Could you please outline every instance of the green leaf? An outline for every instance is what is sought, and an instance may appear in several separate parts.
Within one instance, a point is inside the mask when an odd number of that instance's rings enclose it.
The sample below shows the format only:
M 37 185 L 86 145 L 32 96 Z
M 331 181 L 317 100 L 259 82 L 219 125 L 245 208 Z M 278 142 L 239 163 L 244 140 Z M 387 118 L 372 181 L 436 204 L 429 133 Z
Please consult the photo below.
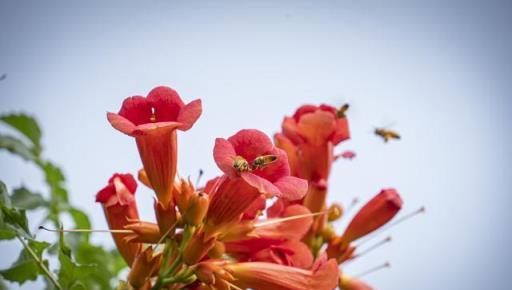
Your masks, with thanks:
M 10 240 L 15 238 L 16 237 L 16 233 L 14 230 L 10 229 L 2 222 L 0 222 L 0 240 Z
M 12 239 L 16 237 L 16 232 L 11 228 L 4 222 L 4 216 L 2 208 L 7 207 L 5 208 L 10 208 L 11 206 L 11 201 L 7 191 L 7 189 L 4 183 L 0 181 L 0 240 L 8 240 Z
M 52 163 L 47 161 L 48 162 L 42 162 L 38 163 L 38 164 L 44 172 L 46 181 L 51 189 L 52 196 L 57 197 L 60 201 L 64 202 L 68 202 L 68 194 L 63 185 L 65 178 L 60 168 Z
M 38 275 L 43 273 L 38 264 L 30 254 L 27 249 L 23 249 L 18 259 L 9 269 L 1 270 L 0 273 L 6 280 L 19 283 L 20 285 L 28 281 L 33 281 L 37 279 Z M 39 259 L 42 260 L 42 255 L 45 249 L 51 245 L 49 243 L 32 240 L 28 240 L 28 245 Z
M 14 190 L 11 198 L 12 204 L 16 207 L 30 210 L 47 205 L 47 203 L 41 194 L 37 193 L 33 193 L 23 186 Z
M 86 213 L 76 208 L 71 207 L 68 211 L 72 218 L 75 224 L 75 228 L 82 229 L 90 229 L 91 227 L 91 223 Z M 82 233 L 83 236 L 86 242 L 89 238 L 89 233 Z
M 89 229 L 91 228 L 91 224 L 89 218 L 85 212 L 76 208 L 72 208 L 68 211 L 73 219 L 76 228 L 85 229 Z
M 11 114 L 7 115 L 0 116 L 0 120 L 13 128 L 17 130 L 25 136 L 32 142 L 35 155 L 38 156 L 41 150 L 40 140 L 41 138 L 41 131 L 39 125 L 33 117 L 23 114 Z
M 29 280 L 33 281 L 37 279 L 39 269 L 37 263 L 32 260 L 24 260 L 26 261 L 17 262 L 8 269 L 0 271 L 0 274 L 7 280 L 13 282 L 17 282 L 20 284 L 22 284 Z
M 5 184 L 1 181 L 0 182 L 0 204 L 2 204 L 8 207 L 11 207 L 11 203 L 7 188 Z
M 0 135 L 0 148 L 1 148 L 5 149 L 12 153 L 17 155 L 28 161 L 32 161 L 36 159 L 36 157 L 28 146 L 23 143 L 22 141 L 17 138 L 7 135 Z
M 2 278 L 0 276 L 0 290 L 8 290 L 7 286 Z
M 74 262 L 71 255 L 71 249 L 65 244 L 64 240 L 64 236 L 61 231 L 59 239 L 59 254 L 58 256 L 60 264 L 60 269 L 58 275 L 58 281 L 61 286 L 65 289 L 88 289 L 84 281 L 94 273 L 95 266 L 87 265 L 81 265 Z
M 31 239 L 30 232 L 28 226 L 28 222 L 25 210 L 13 208 L 9 208 L 2 204 L 0 204 L 0 208 L 2 213 L 2 219 L 3 223 L 7 226 L 6 228 L 12 229 L 21 235 Z

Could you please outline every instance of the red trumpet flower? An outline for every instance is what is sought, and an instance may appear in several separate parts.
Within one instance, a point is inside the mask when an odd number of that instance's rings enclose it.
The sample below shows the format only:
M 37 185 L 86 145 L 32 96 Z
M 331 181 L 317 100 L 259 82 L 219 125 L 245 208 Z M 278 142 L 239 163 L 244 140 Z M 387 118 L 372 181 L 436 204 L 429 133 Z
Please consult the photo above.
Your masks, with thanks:
M 350 136 L 348 126 L 348 122 L 344 115 L 340 115 L 334 107 L 326 105 L 315 106 L 311 105 L 304 105 L 298 109 L 292 117 L 285 117 L 282 124 L 282 134 L 275 134 L 277 146 L 285 150 L 288 155 L 294 175 L 304 178 L 311 181 L 316 181 L 328 178 L 333 158 L 333 147 L 342 141 L 347 140 Z
M 260 262 L 234 263 L 226 266 L 235 279 L 231 283 L 243 289 L 261 289 L 284 290 L 331 290 L 335 288 L 338 282 L 338 268 L 335 260 L 330 260 L 314 270 L 307 270 L 293 267 L 270 263 Z
M 147 97 L 135 96 L 125 99 L 118 114 L 107 112 L 107 117 L 112 126 L 125 134 L 135 137 L 144 168 L 151 185 L 155 191 L 160 202 L 167 208 L 172 201 L 172 190 L 176 173 L 177 151 L 177 142 L 176 129 L 184 131 L 190 129 L 202 113 L 201 100 L 197 100 L 185 105 L 176 91 L 168 87 L 161 86 L 152 90 Z
M 119 174 L 115 173 L 108 181 L 108 185 L 98 192 L 96 196 L 96 201 L 101 203 L 110 229 L 115 230 L 123 229 L 130 223 L 129 220 L 139 220 L 136 202 L 134 196 L 137 186 L 135 179 L 131 174 Z M 130 243 L 125 239 L 130 234 L 112 233 L 112 236 L 119 251 L 130 267 L 135 258 L 142 249 L 142 245 L 138 243 Z
M 327 251 L 331 258 L 337 258 L 339 262 L 342 260 L 341 256 L 346 256 L 346 251 L 349 247 L 350 243 L 372 232 L 386 224 L 388 222 L 398 213 L 402 206 L 402 200 L 398 193 L 395 189 L 383 189 L 382 191 L 364 205 L 351 221 L 341 236 L 334 239 L 329 243 Z
M 294 200 L 301 199 L 307 191 L 307 182 L 299 178 L 290 176 L 290 171 L 285 152 L 273 146 L 271 140 L 263 133 L 257 130 L 242 130 L 227 140 L 220 138 L 216 140 L 214 151 L 214 157 L 217 164 L 225 175 L 208 183 L 205 189 L 210 195 L 210 202 L 205 224 L 205 229 L 209 236 L 221 231 L 223 227 L 239 221 L 243 213 L 250 209 L 253 204 L 261 195 L 268 196 L 278 196 L 288 200 Z

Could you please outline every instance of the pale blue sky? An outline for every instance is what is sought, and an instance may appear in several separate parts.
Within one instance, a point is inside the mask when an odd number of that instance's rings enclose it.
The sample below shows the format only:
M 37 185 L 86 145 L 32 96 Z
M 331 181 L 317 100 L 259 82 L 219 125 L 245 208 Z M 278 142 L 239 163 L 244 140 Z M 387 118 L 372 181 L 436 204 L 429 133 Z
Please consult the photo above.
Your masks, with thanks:
M 74 202 L 90 213 L 95 227 L 106 228 L 100 206 L 94 203 L 94 196 L 113 172 L 135 172 L 141 166 L 134 141 L 111 128 L 104 112 L 118 110 L 123 99 L 129 95 L 145 94 L 156 85 L 169 85 L 178 90 L 185 101 L 203 98 L 204 114 L 193 129 L 179 136 L 179 173 L 194 176 L 201 167 L 209 178 L 219 173 L 213 162 L 212 150 L 215 137 L 226 137 L 243 128 L 258 128 L 270 134 L 279 130 L 282 117 L 304 103 L 351 103 L 350 119 L 353 139 L 337 149 L 354 149 L 359 155 L 353 162 L 341 161 L 335 164 L 331 182 L 331 200 L 349 201 L 355 196 L 367 199 L 384 187 L 396 187 L 405 199 L 405 213 L 425 204 L 429 213 L 391 231 L 394 242 L 345 268 L 345 272 L 354 274 L 389 260 L 393 268 L 366 277 L 367 281 L 380 290 L 475 289 L 510 289 L 511 246 L 510 175 L 512 167 L 509 152 L 511 146 L 512 40 L 510 35 L 512 3 L 507 1 L 215 1 L 81 1 L 2 1 L 0 6 L 0 72 L 9 74 L 0 84 L 0 112 L 22 111 L 34 114 L 43 126 L 45 154 L 65 169 Z M 0 151 L 0 178 L 12 187 L 23 182 L 42 186 L 42 178 L 35 169 Z M 403 140 L 385 146 L 371 134 L 373 126 L 391 124 L 403 134 Z M 152 219 L 151 199 L 148 190 L 140 190 L 137 196 L 143 217 Z M 6 266 L 14 257 L 11 244 L 1 244 L 0 268 Z M 96 241 L 112 246 L 110 236 L 95 235 Z

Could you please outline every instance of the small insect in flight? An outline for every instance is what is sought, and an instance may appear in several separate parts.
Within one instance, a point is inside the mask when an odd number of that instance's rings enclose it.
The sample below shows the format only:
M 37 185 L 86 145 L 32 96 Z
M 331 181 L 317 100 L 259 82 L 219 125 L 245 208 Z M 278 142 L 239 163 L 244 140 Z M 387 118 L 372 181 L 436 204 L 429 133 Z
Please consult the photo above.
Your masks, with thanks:
M 341 108 L 337 110 L 336 114 L 338 118 L 346 118 L 346 113 L 348 110 L 350 106 L 348 103 L 346 103 L 340 107 Z
M 264 155 L 255 158 L 252 163 L 252 170 L 264 168 L 266 166 L 276 161 L 277 160 L 277 156 L 273 155 Z
M 393 139 L 397 140 L 401 139 L 401 136 L 396 132 L 388 129 L 382 128 L 376 128 L 374 132 L 377 136 L 381 137 L 384 141 L 386 144 L 389 140 Z

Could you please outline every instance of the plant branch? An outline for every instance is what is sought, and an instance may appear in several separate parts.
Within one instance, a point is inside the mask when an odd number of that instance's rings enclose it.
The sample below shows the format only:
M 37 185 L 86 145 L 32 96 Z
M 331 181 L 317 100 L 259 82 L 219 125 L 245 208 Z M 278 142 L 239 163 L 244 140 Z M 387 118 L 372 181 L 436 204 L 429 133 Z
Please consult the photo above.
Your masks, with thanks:
M 38 266 L 42 269 L 45 275 L 54 285 L 57 289 L 61 290 L 63 289 L 49 270 L 39 258 L 32 248 L 23 240 L 24 239 L 17 234 L 16 235 L 16 236 L 23 246 L 29 253 L 33 259 L 37 262 Z

